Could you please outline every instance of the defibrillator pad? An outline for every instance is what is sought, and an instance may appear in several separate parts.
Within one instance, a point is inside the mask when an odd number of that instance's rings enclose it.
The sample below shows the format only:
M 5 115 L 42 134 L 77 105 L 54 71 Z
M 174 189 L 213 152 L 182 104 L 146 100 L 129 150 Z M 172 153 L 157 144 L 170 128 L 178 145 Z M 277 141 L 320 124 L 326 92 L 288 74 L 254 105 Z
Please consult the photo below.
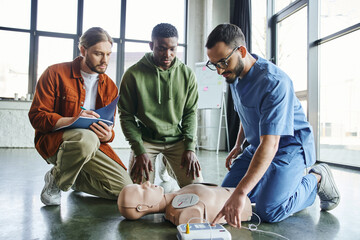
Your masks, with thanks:
M 199 201 L 199 196 L 198 196 L 195 194 L 183 194 L 175 196 L 172 202 L 172 206 L 175 208 L 184 208 L 192 206 L 198 203 Z

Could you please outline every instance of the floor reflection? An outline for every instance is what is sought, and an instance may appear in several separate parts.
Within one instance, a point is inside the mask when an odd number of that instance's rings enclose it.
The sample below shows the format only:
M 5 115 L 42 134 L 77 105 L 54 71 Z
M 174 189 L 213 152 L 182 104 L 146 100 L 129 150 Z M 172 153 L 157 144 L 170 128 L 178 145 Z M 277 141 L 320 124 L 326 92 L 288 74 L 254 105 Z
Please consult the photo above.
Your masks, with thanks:
M 0 149 L 0 160 L 2 165 L 0 169 L 0 230 L 0 239 L 123 239 L 127 240 L 140 239 L 150 240 L 155 239 L 176 239 L 177 229 L 173 224 L 165 220 L 162 214 L 148 215 L 136 221 L 125 220 L 120 214 L 117 208 L 116 201 L 101 199 L 87 194 L 71 191 L 63 192 L 61 206 L 45 207 L 40 200 L 40 193 L 44 184 L 43 176 L 51 167 L 37 153 L 34 149 Z M 318 197 L 313 205 L 281 222 L 273 224 L 261 223 L 258 230 L 270 231 L 292 239 L 355 239 L 359 237 L 360 231 L 354 224 L 360 221 L 360 212 L 358 205 L 360 198 L 360 173 L 353 170 L 331 167 L 341 193 L 341 201 L 338 207 L 330 212 L 321 212 Z M 221 152 L 217 156 L 214 151 L 201 151 L 196 154 L 202 164 L 204 181 L 213 183 L 220 184 L 227 171 L 224 166 L 227 153 Z M 232 239 L 281 239 L 271 234 L 250 231 L 245 229 L 236 229 L 227 225 L 226 227 L 232 235 Z M 117 149 L 117 153 L 121 156 L 129 153 L 128 149 Z M 253 219 L 251 223 L 257 223 L 257 219 Z

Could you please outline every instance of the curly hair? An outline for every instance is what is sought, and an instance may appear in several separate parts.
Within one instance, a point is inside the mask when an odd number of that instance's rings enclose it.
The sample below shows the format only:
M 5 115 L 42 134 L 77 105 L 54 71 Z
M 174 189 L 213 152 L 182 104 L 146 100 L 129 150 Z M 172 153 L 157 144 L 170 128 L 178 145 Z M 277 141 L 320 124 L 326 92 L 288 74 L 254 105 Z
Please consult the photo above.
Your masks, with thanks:
M 158 24 L 153 28 L 151 38 L 152 36 L 152 41 L 153 39 L 162 38 L 169 38 L 174 37 L 178 38 L 178 32 L 176 28 L 172 25 L 168 23 L 161 23 L 159 24 Z

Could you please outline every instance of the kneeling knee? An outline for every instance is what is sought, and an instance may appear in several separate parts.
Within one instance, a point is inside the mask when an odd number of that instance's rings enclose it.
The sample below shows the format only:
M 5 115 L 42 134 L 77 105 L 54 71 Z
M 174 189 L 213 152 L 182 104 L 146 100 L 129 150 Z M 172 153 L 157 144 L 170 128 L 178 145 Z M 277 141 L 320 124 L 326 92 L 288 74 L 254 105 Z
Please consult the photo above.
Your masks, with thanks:
M 257 213 L 261 219 L 261 221 L 265 222 L 274 223 L 279 222 L 286 218 L 288 215 L 284 209 L 280 206 L 280 207 L 273 208 L 267 207 L 259 207 L 259 209 L 257 205 L 256 210 L 257 208 Z
M 88 155 L 89 153 L 96 152 L 100 146 L 100 142 L 97 136 L 94 132 L 91 131 L 81 132 L 82 135 L 80 139 L 76 144 L 77 144 L 79 149 L 82 153 L 84 155 Z
M 265 214 L 259 213 L 259 216 L 262 222 L 274 223 L 278 222 L 282 221 L 280 220 L 276 217 L 271 214 Z

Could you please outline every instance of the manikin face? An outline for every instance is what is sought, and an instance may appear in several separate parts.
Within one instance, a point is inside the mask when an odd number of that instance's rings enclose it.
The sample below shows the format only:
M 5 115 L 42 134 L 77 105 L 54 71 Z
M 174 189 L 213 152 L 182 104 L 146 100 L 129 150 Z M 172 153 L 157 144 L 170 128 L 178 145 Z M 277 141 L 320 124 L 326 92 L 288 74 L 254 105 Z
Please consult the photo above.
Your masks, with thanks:
M 154 61 L 157 66 L 164 70 L 166 70 L 171 67 L 173 61 L 176 56 L 177 47 L 178 43 L 178 39 L 176 37 L 172 37 L 170 38 L 157 38 L 152 40 L 154 41 L 149 43 L 150 47 L 153 52 L 154 57 Z
M 227 63 L 228 65 L 226 69 L 217 68 L 217 70 L 218 74 L 223 76 L 227 80 L 225 81 L 231 84 L 237 79 L 235 78 L 240 77 L 240 76 L 243 71 L 244 67 L 244 61 L 242 58 L 241 51 L 243 47 L 242 46 L 238 49 L 228 58 Z M 215 46 L 210 49 L 207 50 L 207 54 L 210 62 L 215 63 L 225 59 L 232 53 L 233 49 L 228 46 L 223 42 L 218 42 Z
M 86 72 L 91 74 L 98 73 L 100 74 L 105 73 L 106 70 L 109 62 L 111 53 L 112 53 L 111 48 L 112 48 L 111 43 L 107 41 L 103 41 L 96 44 L 87 49 L 85 49 L 82 45 L 80 48 L 81 53 L 84 58 L 85 63 L 82 70 Z
M 127 191 L 126 193 L 125 200 L 123 206 L 127 207 L 131 205 L 132 206 L 137 206 L 138 204 L 151 206 L 154 205 L 158 204 L 162 199 L 164 194 L 164 191 L 162 187 L 152 184 L 148 181 L 147 181 L 143 183 L 139 185 L 140 184 L 135 184 L 126 186 Z

